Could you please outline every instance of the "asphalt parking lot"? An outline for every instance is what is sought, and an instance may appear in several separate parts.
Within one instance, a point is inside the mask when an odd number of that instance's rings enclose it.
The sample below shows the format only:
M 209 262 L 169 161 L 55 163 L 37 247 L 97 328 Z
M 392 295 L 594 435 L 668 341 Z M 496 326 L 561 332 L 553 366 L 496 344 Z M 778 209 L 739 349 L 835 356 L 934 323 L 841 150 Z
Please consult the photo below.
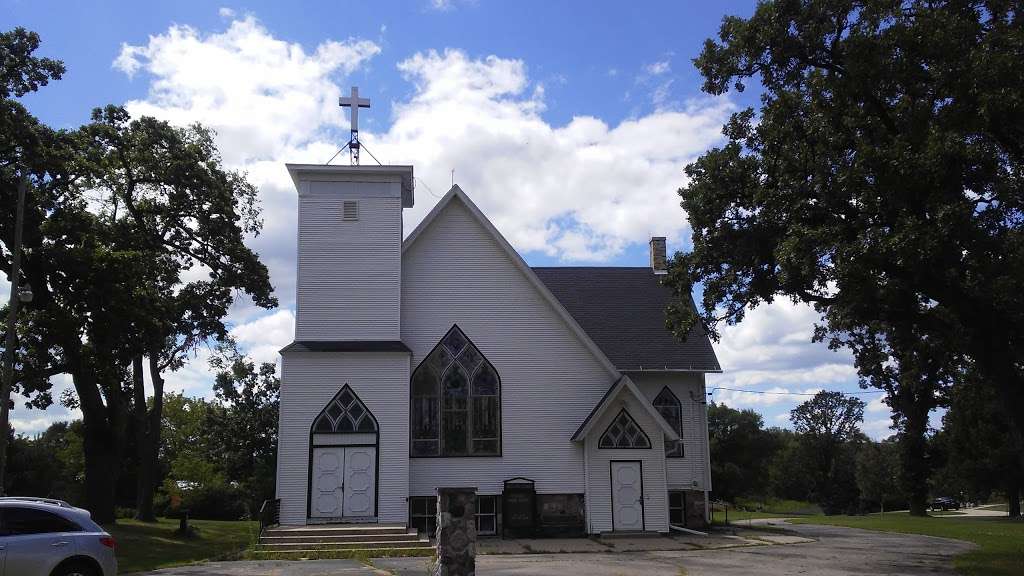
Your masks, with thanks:
M 793 544 L 745 546 L 711 550 L 677 550 L 581 553 L 480 555 L 477 560 L 477 575 L 493 576 L 555 575 L 560 576 L 618 576 L 638 574 L 654 576 L 703 576 L 745 576 L 751 574 L 770 576 L 806 575 L 833 576 L 856 574 L 883 574 L 895 576 L 953 575 L 952 558 L 973 548 L 971 543 L 925 536 L 882 533 L 830 526 L 786 525 L 788 530 L 815 541 Z M 377 558 L 366 564 L 353 560 L 223 562 L 153 571 L 148 576 L 418 576 L 428 574 L 429 564 L 426 558 Z

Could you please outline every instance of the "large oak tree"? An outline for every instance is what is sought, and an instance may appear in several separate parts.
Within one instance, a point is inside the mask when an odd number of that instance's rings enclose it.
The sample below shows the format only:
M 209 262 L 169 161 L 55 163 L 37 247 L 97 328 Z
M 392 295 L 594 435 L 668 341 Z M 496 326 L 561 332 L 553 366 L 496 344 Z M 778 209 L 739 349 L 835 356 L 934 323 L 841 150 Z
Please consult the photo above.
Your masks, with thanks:
M 727 17 L 716 41 L 708 40 L 695 62 L 705 80 L 703 90 L 717 96 L 757 81 L 761 87 L 760 107 L 735 113 L 723 130 L 728 141 L 686 168 L 690 183 L 679 193 L 695 234 L 693 252 L 676 258 L 669 280 L 682 297 L 669 311 L 669 324 L 681 338 L 696 321 L 703 321 L 714 336 L 717 324 L 742 321 L 745 310 L 781 296 L 815 305 L 824 321 L 816 337 L 852 348 L 862 378 L 887 390 L 901 426 L 913 415 L 912 435 L 923 436 L 928 411 L 940 402 L 940 392 L 967 364 L 998 390 L 1014 416 L 1016 428 L 1024 432 L 1024 172 L 1024 32 L 1018 3 L 1005 0 L 780 0 L 760 3 L 751 19 Z M 700 311 L 692 311 L 686 296 L 697 281 L 705 286 Z M 901 371 L 880 381 L 875 377 L 893 367 Z M 911 510 L 924 513 L 920 491 Z

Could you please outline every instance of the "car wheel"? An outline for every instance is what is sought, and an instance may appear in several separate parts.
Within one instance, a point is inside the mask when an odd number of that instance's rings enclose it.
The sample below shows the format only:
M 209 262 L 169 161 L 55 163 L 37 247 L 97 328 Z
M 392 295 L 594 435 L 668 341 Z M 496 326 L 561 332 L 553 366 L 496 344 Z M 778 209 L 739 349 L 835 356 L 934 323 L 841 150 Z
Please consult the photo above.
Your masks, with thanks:
M 96 571 L 93 567 L 81 562 L 72 562 L 58 567 L 50 576 L 98 576 Z

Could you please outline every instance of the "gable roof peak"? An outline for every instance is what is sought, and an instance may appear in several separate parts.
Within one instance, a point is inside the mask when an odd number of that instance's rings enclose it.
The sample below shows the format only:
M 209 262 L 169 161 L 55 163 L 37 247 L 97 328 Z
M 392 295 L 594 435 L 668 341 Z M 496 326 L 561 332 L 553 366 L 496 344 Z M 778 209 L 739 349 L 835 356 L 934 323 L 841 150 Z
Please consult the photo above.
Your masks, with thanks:
M 569 327 L 597 360 L 611 375 L 618 376 L 619 372 L 611 361 L 547 287 L 525 261 L 462 189 L 457 185 L 453 185 L 449 191 L 444 195 L 402 243 L 402 254 L 412 247 L 425 230 L 429 228 L 438 217 L 450 204 L 456 198 L 463 203 L 469 213 L 485 231 L 492 236 L 500 248 L 558 315 Z

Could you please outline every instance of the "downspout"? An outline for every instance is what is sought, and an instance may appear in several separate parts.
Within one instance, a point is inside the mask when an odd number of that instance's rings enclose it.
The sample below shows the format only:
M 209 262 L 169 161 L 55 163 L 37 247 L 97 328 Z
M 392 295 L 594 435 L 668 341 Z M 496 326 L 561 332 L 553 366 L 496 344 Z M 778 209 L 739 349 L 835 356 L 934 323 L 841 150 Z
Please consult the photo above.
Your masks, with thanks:
M 585 486 L 584 493 L 584 498 L 585 518 L 588 535 L 593 533 L 592 527 L 591 510 L 591 496 L 589 454 L 588 437 L 584 437 L 583 441 L 584 459 L 584 464 L 585 468 L 584 473 Z
M 712 518 L 710 511 L 709 488 L 711 485 L 709 432 L 708 425 L 708 406 L 706 392 L 706 385 L 702 376 L 702 384 L 701 391 L 703 400 L 702 404 L 704 408 L 702 412 L 704 436 L 704 445 L 703 450 L 705 458 L 704 475 L 704 497 L 705 519 L 706 525 L 710 527 Z

